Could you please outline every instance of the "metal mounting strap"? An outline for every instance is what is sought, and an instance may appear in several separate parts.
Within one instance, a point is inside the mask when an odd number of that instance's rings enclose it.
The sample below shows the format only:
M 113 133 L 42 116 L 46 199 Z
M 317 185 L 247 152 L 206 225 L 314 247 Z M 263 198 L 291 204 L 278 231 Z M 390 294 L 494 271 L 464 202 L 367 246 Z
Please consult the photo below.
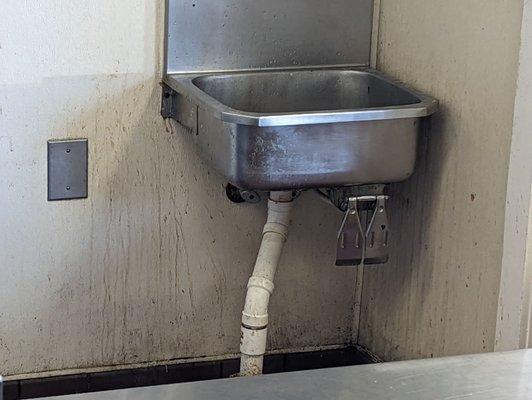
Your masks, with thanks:
M 388 251 L 390 231 L 388 225 L 388 220 L 386 210 L 386 196 L 377 196 L 375 208 L 373 215 L 368 225 L 366 233 L 366 243 L 364 263 L 367 264 L 383 264 L 387 262 L 389 258 L 389 249 Z
M 390 233 L 386 210 L 386 201 L 389 196 L 381 195 L 375 196 L 367 196 L 349 197 L 347 200 L 347 209 L 340 228 L 337 239 L 337 247 L 336 266 L 357 266 L 361 264 L 369 265 L 372 264 L 382 264 L 387 262 L 389 258 L 389 243 Z
M 337 251 L 336 266 L 355 265 L 359 265 L 364 260 L 365 238 L 365 234 L 358 209 L 358 198 L 354 197 L 348 198 L 348 206 L 337 237 Z

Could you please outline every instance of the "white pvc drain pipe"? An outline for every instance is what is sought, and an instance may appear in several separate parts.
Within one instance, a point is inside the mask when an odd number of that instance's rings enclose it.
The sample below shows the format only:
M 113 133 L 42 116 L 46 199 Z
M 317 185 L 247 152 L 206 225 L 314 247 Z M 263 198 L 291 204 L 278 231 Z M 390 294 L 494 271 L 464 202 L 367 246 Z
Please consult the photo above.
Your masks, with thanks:
M 253 272 L 247 286 L 247 292 L 244 309 L 242 313 L 241 338 L 240 349 L 241 353 L 240 376 L 262 375 L 263 365 L 263 360 L 266 349 L 269 299 L 274 289 L 274 277 L 288 232 L 293 196 L 291 192 L 271 192 L 268 204 L 268 218 L 263 230 L 262 241 Z

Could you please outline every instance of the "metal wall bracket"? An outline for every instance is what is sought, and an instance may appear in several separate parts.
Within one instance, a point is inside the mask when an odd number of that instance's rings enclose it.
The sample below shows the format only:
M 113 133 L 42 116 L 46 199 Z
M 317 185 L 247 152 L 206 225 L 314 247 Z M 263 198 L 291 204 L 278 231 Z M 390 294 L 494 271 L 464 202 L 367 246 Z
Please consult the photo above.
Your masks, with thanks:
M 386 201 L 389 197 L 385 195 L 378 195 L 376 196 L 360 196 L 349 197 L 346 202 L 347 208 L 338 234 L 336 264 L 338 266 L 352 266 L 376 264 L 382 264 L 387 262 L 389 258 L 388 252 L 390 235 L 386 210 Z
M 164 118 L 169 118 L 173 119 L 190 132 L 197 134 L 198 132 L 198 106 L 189 101 L 186 97 L 180 94 L 169 86 L 163 83 L 162 85 L 161 116 Z
M 366 232 L 366 244 L 363 262 L 366 264 L 382 264 L 388 262 L 389 256 L 388 250 L 390 231 L 388 225 L 388 220 L 386 210 L 386 196 L 377 196 L 376 203 L 371 219 L 369 221 Z
M 359 265 L 364 258 L 365 240 L 365 233 L 358 208 L 358 198 L 354 197 L 348 198 L 348 206 L 339 231 L 337 239 L 337 251 L 336 266 L 351 265 Z
M 163 90 L 162 90 L 161 113 L 162 118 L 176 118 L 177 114 L 177 93 L 168 86 L 166 84 L 162 84 Z

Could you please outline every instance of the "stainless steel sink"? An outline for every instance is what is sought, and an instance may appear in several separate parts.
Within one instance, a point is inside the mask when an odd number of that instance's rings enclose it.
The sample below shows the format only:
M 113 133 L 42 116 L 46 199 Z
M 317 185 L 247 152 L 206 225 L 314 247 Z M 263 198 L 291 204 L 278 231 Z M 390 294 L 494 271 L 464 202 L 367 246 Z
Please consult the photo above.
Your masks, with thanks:
M 383 264 L 388 260 L 391 229 L 388 225 L 386 184 L 403 180 L 413 174 L 421 119 L 436 111 L 437 101 L 412 90 L 369 68 L 377 39 L 374 27 L 376 3 L 372 0 L 166 0 L 164 76 L 161 114 L 165 118 L 173 118 L 186 127 L 204 158 L 233 185 L 227 185 L 226 192 L 230 200 L 236 202 L 261 200 L 258 191 L 314 189 L 345 214 L 337 236 L 337 265 Z
M 317 68 L 311 69 L 228 73 L 170 74 L 164 79 L 169 88 L 163 108 L 192 131 L 203 157 L 232 184 L 242 189 L 271 190 L 299 188 L 316 188 L 397 182 L 409 178 L 414 168 L 420 119 L 433 113 L 438 106 L 435 100 L 395 82 L 375 70 L 350 68 Z

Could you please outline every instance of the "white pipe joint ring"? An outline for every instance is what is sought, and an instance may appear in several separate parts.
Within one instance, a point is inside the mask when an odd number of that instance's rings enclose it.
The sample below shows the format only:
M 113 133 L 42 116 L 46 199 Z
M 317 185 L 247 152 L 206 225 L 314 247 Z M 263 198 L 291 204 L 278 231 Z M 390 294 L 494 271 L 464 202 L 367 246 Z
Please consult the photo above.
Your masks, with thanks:
M 285 203 L 279 202 L 269 201 L 268 206 L 268 210 L 269 212 L 274 214 L 273 217 L 277 214 L 284 214 L 284 215 L 288 214 L 291 210 L 293 206 L 292 202 Z
M 243 312 L 242 315 L 242 324 L 243 328 L 247 328 L 247 327 L 255 329 L 255 330 L 262 329 L 266 328 L 268 324 L 268 314 L 257 315 L 253 315 Z
M 266 347 L 267 333 L 267 329 L 258 330 L 254 330 L 242 327 L 242 338 L 240 346 L 240 350 L 243 354 L 251 356 L 262 356 Z
M 273 282 L 266 278 L 256 276 L 252 276 L 248 281 L 247 288 L 255 287 L 266 290 L 270 295 L 272 294 L 274 290 L 274 286 Z
M 294 198 L 293 193 L 293 191 L 273 191 L 275 192 L 270 192 L 269 199 L 270 201 L 275 202 L 292 202 Z
M 269 233 L 273 233 L 281 235 L 286 242 L 288 235 L 288 226 L 285 225 L 280 223 L 274 222 L 269 222 L 267 223 L 266 223 L 263 230 L 263 234 Z

